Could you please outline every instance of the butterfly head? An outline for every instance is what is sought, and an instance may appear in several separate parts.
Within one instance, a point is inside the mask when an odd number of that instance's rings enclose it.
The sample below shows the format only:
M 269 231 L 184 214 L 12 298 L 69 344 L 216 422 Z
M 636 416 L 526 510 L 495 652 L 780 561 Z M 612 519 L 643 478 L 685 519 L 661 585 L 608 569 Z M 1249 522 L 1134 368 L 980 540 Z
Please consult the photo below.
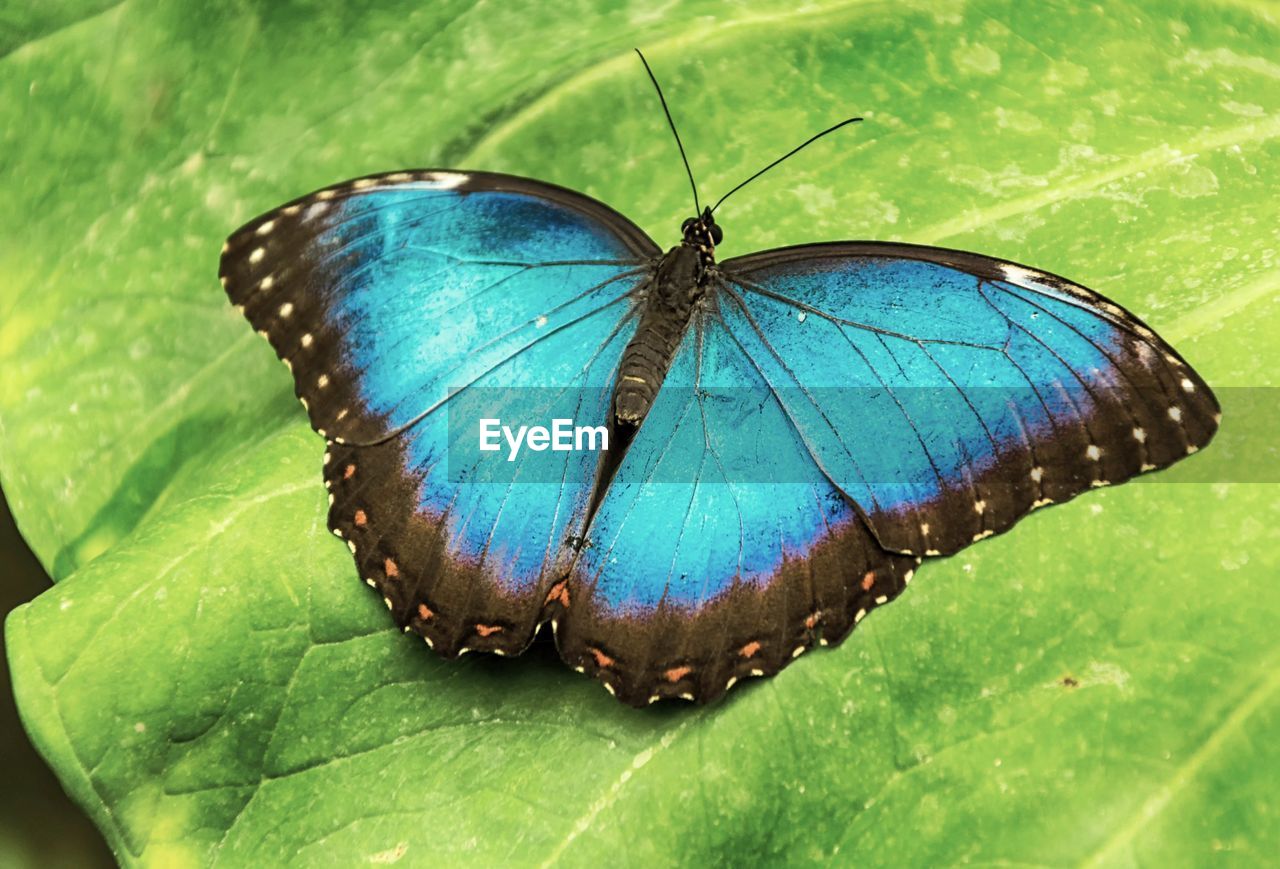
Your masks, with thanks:
M 682 225 L 683 245 L 694 247 L 708 260 L 712 259 L 715 246 L 721 243 L 723 236 L 722 228 L 716 224 L 710 208 L 705 208 L 700 216 L 686 219 Z

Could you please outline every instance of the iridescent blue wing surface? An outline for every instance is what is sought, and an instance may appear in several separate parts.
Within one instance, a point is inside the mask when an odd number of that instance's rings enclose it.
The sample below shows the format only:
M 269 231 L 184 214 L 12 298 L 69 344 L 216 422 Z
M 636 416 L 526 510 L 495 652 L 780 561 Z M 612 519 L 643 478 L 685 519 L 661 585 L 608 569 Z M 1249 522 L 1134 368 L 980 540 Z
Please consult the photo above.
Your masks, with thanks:
M 450 465 L 449 407 L 470 394 L 507 396 L 493 416 L 555 413 L 598 418 L 604 416 L 618 359 L 631 333 L 631 294 L 646 280 L 658 250 L 640 229 L 596 200 L 548 184 L 504 175 L 426 170 L 366 177 L 315 192 L 253 220 L 231 236 L 222 255 L 221 276 L 228 295 L 289 366 L 313 426 L 329 440 L 324 476 L 331 493 L 330 528 L 351 547 L 362 577 L 379 590 L 401 626 L 418 631 L 447 657 L 472 647 L 511 654 L 525 647 L 536 631 L 564 540 L 582 516 L 592 483 L 594 455 L 563 452 L 547 458 L 562 463 L 555 481 L 505 485 L 474 479 L 465 461 Z
M 585 546 L 570 569 L 567 592 L 574 605 L 557 615 L 564 657 L 634 705 L 673 695 L 710 701 L 743 677 L 775 673 L 814 643 L 839 642 L 868 611 L 898 595 L 923 556 L 949 553 L 1009 527 L 1032 509 L 1175 462 L 1205 445 L 1218 427 L 1218 405 L 1202 379 L 1153 331 L 1114 303 L 1060 277 L 974 254 L 897 244 L 844 243 L 777 250 L 725 261 L 651 409 L 584 533 Z
M 726 300 L 708 300 L 693 321 L 653 406 L 627 450 L 584 536 L 586 542 L 566 580 L 569 607 L 559 613 L 557 638 L 566 661 L 599 679 L 624 702 L 639 705 L 668 697 L 713 701 L 741 678 L 774 674 L 815 642 L 838 642 L 870 609 L 895 597 L 911 578 L 919 559 L 886 551 L 876 544 L 854 507 L 814 462 L 755 363 L 728 329 L 720 311 Z
M 1207 385 L 1168 344 L 1128 311 L 1084 287 L 1041 271 L 979 255 L 903 244 L 839 243 L 785 248 L 722 262 L 724 318 L 785 405 L 787 416 L 828 478 L 856 505 L 882 547 L 918 555 L 945 554 L 1008 528 L 1030 510 L 1173 463 L 1207 444 L 1217 427 L 1220 408 Z

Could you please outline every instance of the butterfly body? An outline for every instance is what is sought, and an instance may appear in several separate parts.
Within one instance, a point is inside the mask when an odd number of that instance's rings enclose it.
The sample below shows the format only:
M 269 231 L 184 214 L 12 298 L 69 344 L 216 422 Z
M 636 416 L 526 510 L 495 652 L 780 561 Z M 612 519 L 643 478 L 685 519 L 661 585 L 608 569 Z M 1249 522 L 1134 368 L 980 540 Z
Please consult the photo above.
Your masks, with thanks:
M 637 294 L 640 306 L 639 319 L 635 335 L 624 352 L 613 403 L 615 425 L 633 429 L 642 422 L 665 376 L 679 344 L 686 334 L 695 308 L 706 294 L 714 268 L 714 244 L 709 227 L 716 225 L 709 214 L 686 221 L 683 242 L 667 251 L 656 263 L 651 281 Z
M 977 254 L 901 244 L 858 242 L 806 245 L 716 261 L 722 234 L 707 210 L 684 223 L 681 243 L 665 253 L 629 220 L 593 199 L 543 182 L 490 173 L 415 169 L 357 179 L 307 195 L 251 221 L 229 238 L 220 270 L 227 293 L 288 364 L 312 424 L 327 440 L 323 478 L 331 496 L 329 524 L 401 626 L 449 658 L 470 650 L 517 655 L 547 623 L 566 662 L 634 706 L 669 697 L 713 701 L 741 679 L 775 673 L 814 645 L 839 643 L 866 614 L 901 594 L 924 557 L 949 554 L 1009 527 L 1034 509 L 1171 464 L 1208 443 L 1218 424 L 1218 406 L 1204 381 L 1145 324 L 1112 302 L 1062 277 Z M 563 418 L 610 431 L 608 450 L 527 451 L 515 462 L 477 446 L 475 423 L 486 416 L 519 422 Z

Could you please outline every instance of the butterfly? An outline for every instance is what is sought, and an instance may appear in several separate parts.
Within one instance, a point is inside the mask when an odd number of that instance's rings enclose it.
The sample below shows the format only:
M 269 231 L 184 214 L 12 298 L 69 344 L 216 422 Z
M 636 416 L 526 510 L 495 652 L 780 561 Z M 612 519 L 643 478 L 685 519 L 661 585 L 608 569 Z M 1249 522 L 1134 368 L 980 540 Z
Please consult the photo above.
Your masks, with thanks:
M 548 622 L 563 660 L 633 706 L 668 698 L 714 701 L 744 678 L 773 675 L 813 646 L 839 643 L 868 613 L 902 593 L 925 557 L 947 555 L 1008 528 L 1034 509 L 1171 464 L 1208 444 L 1221 417 L 1211 389 L 1179 355 L 1137 317 L 1093 291 L 1044 271 L 973 253 L 898 243 L 848 242 L 800 245 L 716 260 L 724 229 L 708 206 L 683 222 L 679 243 L 665 251 L 630 220 L 593 198 L 541 181 L 498 173 L 429 169 L 366 176 L 318 190 L 252 220 L 228 237 L 219 273 L 228 296 L 289 366 L 312 425 L 324 438 L 330 529 L 349 546 L 361 577 L 382 596 L 396 623 L 448 659 L 472 651 L 519 655 Z M 532 447 L 514 455 L 477 446 L 477 423 L 571 419 L 609 442 L 604 449 Z

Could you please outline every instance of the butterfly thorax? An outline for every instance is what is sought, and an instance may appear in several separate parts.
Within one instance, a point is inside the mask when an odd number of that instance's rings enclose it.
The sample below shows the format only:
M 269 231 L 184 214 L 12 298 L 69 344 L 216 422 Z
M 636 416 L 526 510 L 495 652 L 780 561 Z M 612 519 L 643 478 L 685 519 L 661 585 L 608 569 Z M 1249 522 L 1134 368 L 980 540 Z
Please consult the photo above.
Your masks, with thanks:
M 653 275 L 638 295 L 639 320 L 635 334 L 624 352 L 619 368 L 613 399 L 614 424 L 629 428 L 638 427 L 648 412 L 665 377 L 698 303 L 705 293 L 713 249 L 709 244 L 692 243 L 687 227 L 684 242 L 668 251 L 659 261 Z
M 716 224 L 710 208 L 705 208 L 699 217 L 686 219 L 682 225 L 682 247 L 688 247 L 697 251 L 704 271 L 714 264 L 714 249 L 723 239 L 723 232 L 720 226 Z

